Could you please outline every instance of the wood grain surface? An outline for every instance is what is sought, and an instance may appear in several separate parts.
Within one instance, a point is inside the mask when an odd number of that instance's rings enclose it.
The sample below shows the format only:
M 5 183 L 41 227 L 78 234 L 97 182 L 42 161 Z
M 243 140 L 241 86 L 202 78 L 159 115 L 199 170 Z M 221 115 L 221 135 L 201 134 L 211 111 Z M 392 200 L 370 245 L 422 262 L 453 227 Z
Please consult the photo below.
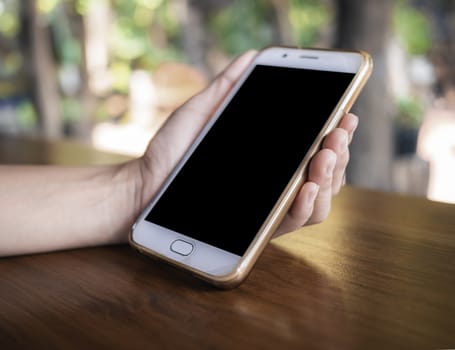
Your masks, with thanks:
M 221 291 L 178 270 L 138 254 L 128 246 L 112 246 L 0 259 L 0 349 L 7 349 L 337 349 L 455 349 L 455 206 L 422 199 L 347 187 L 335 198 L 330 218 L 322 224 L 307 227 L 274 240 L 270 243 L 247 279 L 238 289 Z M 59 147 L 57 142 L 47 147 Z

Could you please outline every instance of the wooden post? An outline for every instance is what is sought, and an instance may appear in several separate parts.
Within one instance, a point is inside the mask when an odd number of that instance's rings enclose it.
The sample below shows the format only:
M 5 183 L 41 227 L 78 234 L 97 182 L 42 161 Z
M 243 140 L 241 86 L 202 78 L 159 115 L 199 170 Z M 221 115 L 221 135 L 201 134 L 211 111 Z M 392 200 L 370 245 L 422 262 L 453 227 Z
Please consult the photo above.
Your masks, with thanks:
M 57 138 L 61 137 L 63 129 L 63 124 L 59 109 L 60 101 L 56 76 L 55 63 L 52 54 L 52 50 L 48 28 L 43 14 L 40 14 L 36 5 L 36 1 L 26 1 L 28 18 L 30 23 L 28 37 L 29 35 L 33 84 L 36 97 L 38 114 L 42 135 L 47 138 Z
M 394 0 L 366 0 L 362 1 L 352 0 L 337 0 L 337 7 L 338 27 L 336 33 L 337 37 L 336 46 L 348 49 L 362 49 L 370 52 L 374 60 L 374 69 L 371 77 L 355 106 L 353 110 L 360 118 L 360 124 L 351 147 L 351 160 L 348 168 L 347 181 L 353 185 L 391 191 L 391 166 L 393 147 L 392 124 L 393 101 L 387 90 L 387 67 L 386 54 L 391 28 L 391 17 Z

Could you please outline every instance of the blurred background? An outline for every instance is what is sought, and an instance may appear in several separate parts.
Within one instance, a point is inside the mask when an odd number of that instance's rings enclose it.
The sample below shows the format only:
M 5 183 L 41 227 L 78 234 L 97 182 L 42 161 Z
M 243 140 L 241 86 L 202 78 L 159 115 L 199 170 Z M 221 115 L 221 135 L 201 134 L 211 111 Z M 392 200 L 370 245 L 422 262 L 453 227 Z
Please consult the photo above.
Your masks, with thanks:
M 69 139 L 91 144 L 100 149 L 135 156 L 141 155 L 150 139 L 174 109 L 202 88 L 238 54 L 250 48 L 258 49 L 270 45 L 293 45 L 369 50 L 375 62 L 374 72 L 353 110 L 362 118 L 352 147 L 352 154 L 346 181 L 355 186 L 427 197 L 433 200 L 455 203 L 455 13 L 455 0 L 257 0 L 253 1 L 221 0 L 0 0 L 0 135 L 54 139 Z

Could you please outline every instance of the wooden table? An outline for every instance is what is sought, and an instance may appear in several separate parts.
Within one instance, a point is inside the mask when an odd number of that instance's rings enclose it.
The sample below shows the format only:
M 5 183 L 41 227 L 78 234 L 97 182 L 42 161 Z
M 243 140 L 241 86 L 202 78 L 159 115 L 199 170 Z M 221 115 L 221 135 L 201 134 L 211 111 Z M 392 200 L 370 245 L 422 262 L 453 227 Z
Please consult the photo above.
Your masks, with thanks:
M 128 246 L 114 246 L 0 259 L 0 349 L 108 349 L 398 349 L 438 349 L 455 348 L 455 206 L 422 199 L 347 187 L 335 199 L 330 218 L 322 224 L 305 228 L 272 241 L 244 284 L 232 291 L 220 291 L 179 271 L 138 254 Z M 74 164 L 123 161 L 126 157 L 103 155 L 86 146 L 8 139 L 0 140 L 0 161 L 12 163 L 70 163 Z M 75 152 L 77 157 L 49 161 L 44 153 L 63 152 L 66 146 L 69 153 Z M 8 144 L 11 152 L 5 151 Z

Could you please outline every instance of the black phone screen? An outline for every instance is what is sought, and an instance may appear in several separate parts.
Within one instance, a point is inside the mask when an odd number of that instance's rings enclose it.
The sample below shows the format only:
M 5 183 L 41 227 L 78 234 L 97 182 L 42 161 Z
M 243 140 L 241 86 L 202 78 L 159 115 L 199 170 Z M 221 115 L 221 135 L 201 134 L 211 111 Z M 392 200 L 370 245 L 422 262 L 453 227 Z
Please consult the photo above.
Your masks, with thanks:
M 240 256 L 244 254 L 338 102 L 353 78 L 355 74 L 258 65 L 254 69 L 169 186 L 148 214 L 146 220 Z

